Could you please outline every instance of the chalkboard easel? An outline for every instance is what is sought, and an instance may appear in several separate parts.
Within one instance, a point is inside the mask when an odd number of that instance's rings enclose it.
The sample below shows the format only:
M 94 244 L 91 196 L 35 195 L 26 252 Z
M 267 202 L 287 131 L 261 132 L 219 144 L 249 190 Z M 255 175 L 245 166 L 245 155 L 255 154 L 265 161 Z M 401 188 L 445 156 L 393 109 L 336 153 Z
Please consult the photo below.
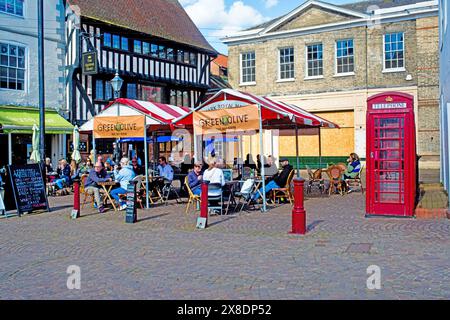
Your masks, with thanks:
M 14 196 L 16 209 L 19 216 L 24 213 L 30 213 L 37 210 L 43 210 L 50 211 L 47 196 L 45 179 L 44 181 L 41 165 L 37 164 L 29 164 L 27 165 L 8 165 L 8 174 L 10 183 Z

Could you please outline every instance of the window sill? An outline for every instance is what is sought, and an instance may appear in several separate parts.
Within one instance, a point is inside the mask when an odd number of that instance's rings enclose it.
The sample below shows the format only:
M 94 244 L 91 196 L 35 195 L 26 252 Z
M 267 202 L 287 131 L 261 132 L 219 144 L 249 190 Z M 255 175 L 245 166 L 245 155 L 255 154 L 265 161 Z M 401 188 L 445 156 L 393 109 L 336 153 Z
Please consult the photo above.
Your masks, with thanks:
M 291 78 L 289 79 L 280 79 L 276 80 L 276 83 L 282 83 L 291 82 L 295 82 L 296 80 L 295 78 Z
M 240 83 L 239 86 L 256 86 L 256 82 L 246 82 L 244 83 Z
M 402 72 L 406 72 L 406 69 L 404 68 L 398 68 L 394 69 L 383 69 L 382 73 L 393 73 Z
M 322 79 L 324 78 L 323 74 L 322 76 L 309 76 L 304 78 L 304 80 L 315 80 Z
M 26 20 L 25 19 L 24 15 L 22 15 L 22 16 L 6 12 L 2 11 L 0 11 L 0 14 L 4 14 L 9 16 L 18 18 Z
M 342 73 L 336 74 L 332 77 L 343 77 L 354 76 L 355 74 L 354 72 L 351 72 L 347 73 Z
M 23 93 L 27 93 L 26 90 L 22 89 L 14 89 L 4 88 L 0 88 L 0 91 L 13 92 Z

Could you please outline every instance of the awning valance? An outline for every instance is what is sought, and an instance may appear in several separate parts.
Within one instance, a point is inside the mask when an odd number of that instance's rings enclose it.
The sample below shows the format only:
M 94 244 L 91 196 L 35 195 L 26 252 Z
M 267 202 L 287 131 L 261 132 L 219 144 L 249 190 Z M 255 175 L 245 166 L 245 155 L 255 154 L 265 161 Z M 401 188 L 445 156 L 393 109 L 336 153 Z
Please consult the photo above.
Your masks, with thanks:
M 16 106 L 0 106 L 0 124 L 2 127 L 4 133 L 18 133 L 31 134 L 34 123 L 39 127 L 39 111 L 37 108 Z M 71 134 L 73 131 L 73 125 L 66 120 L 54 110 L 46 109 L 45 112 L 45 134 Z
M 193 111 L 186 115 L 176 119 L 173 121 L 174 125 L 191 125 L 193 122 L 193 112 L 201 111 L 201 112 L 224 109 L 229 109 L 251 105 L 260 105 L 262 108 L 262 120 L 267 123 L 271 122 L 275 124 L 289 123 L 299 125 L 305 127 L 316 127 L 339 128 L 338 125 L 311 113 L 297 106 L 281 102 L 275 101 L 268 97 L 257 96 L 252 94 L 230 89 L 223 89 Z
M 152 102 L 129 99 L 123 98 L 119 98 L 114 101 L 105 107 L 96 117 L 130 116 L 137 115 L 146 115 L 146 125 L 167 126 L 171 125 L 172 121 L 177 118 L 185 115 L 191 112 L 189 108 L 165 104 Z M 86 132 L 93 130 L 93 119 L 91 119 L 80 127 L 80 131 Z

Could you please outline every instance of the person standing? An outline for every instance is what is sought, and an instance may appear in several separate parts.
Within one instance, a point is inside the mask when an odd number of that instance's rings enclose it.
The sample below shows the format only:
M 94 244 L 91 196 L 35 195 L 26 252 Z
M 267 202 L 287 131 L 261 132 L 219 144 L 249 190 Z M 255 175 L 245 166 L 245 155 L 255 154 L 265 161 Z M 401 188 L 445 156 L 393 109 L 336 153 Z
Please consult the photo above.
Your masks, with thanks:
M 97 162 L 94 167 L 94 168 L 90 170 L 89 175 L 86 179 L 85 184 L 85 191 L 89 194 L 93 194 L 95 199 L 95 203 L 97 204 L 98 210 L 99 213 L 103 213 L 105 210 L 103 203 L 100 196 L 100 187 L 97 183 L 103 182 L 107 182 L 112 181 L 111 177 L 107 173 L 102 163 L 101 162 Z
M 129 159 L 124 157 L 120 160 L 120 164 L 121 168 L 119 172 L 119 165 L 115 165 L 114 172 L 114 176 L 116 182 L 120 183 L 120 187 L 112 190 L 110 194 L 116 201 L 119 205 L 119 210 L 124 210 L 127 206 L 125 201 L 120 200 L 119 194 L 126 194 L 128 185 L 136 176 L 130 163 Z
M 121 161 L 122 153 L 121 149 L 119 147 L 116 142 L 113 142 L 113 160 L 115 164 L 119 163 Z

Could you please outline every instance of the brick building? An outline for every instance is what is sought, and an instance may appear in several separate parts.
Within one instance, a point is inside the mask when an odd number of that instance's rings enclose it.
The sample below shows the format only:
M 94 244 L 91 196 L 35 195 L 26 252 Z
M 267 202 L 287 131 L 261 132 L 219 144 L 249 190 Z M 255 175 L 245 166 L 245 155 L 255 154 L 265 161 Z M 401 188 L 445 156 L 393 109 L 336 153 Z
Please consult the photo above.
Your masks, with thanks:
M 366 99 L 374 94 L 393 90 L 412 94 L 415 98 L 415 109 L 417 128 L 417 149 L 422 158 L 420 164 L 422 168 L 439 166 L 440 143 L 439 122 L 438 1 L 396 0 L 375 0 L 353 3 L 340 6 L 318 1 L 307 1 L 286 15 L 250 29 L 232 35 L 222 40 L 229 46 L 229 81 L 233 88 L 261 95 L 271 95 L 274 99 L 295 104 L 339 124 L 342 129 L 322 130 L 320 141 L 315 134 L 305 133 L 300 140 L 300 150 L 303 157 L 317 156 L 321 140 L 322 155 L 330 160 L 337 156 L 345 156 L 354 151 L 364 158 L 366 149 L 365 129 Z M 273 133 L 267 133 L 279 146 L 279 156 L 294 156 L 294 137 Z M 252 145 L 258 144 L 256 140 L 248 142 Z

